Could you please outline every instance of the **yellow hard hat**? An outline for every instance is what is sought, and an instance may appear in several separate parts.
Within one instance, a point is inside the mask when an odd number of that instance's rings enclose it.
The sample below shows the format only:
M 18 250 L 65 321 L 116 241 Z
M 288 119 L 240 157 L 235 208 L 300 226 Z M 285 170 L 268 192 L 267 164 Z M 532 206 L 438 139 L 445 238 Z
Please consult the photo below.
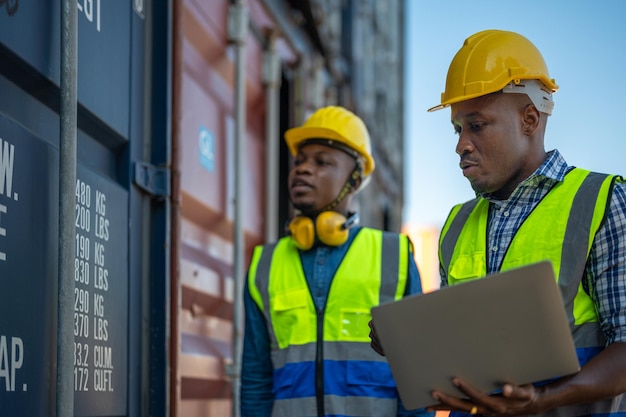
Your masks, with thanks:
M 296 155 L 301 144 L 309 139 L 328 139 L 344 145 L 353 150 L 364 160 L 363 169 L 363 178 L 368 176 L 374 171 L 375 162 L 371 153 L 370 137 L 364 122 L 355 114 L 340 106 L 328 106 L 319 109 L 308 118 L 302 126 L 289 129 L 285 133 L 285 139 L 292 155 Z
M 514 32 L 498 30 L 485 30 L 468 37 L 451 62 L 447 75 L 445 90 L 441 95 L 441 103 L 427 111 L 434 111 L 447 107 L 452 104 L 489 94 L 501 90 L 508 84 L 512 82 L 517 84 L 521 80 L 539 80 L 552 92 L 556 92 L 558 87 L 554 79 L 550 78 L 546 64 L 540 52 L 527 38 Z

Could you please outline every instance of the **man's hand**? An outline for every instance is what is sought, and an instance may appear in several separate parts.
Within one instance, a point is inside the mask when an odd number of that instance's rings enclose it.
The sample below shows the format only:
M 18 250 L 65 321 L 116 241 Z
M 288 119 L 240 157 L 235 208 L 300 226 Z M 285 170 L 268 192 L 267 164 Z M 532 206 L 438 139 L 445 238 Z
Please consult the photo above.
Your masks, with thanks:
M 370 328 L 370 331 L 369 336 L 371 340 L 370 346 L 379 354 L 382 356 L 385 356 L 384 351 L 376 333 L 372 320 L 370 320 L 368 324 Z
M 433 398 L 441 403 L 432 407 L 428 407 L 430 411 L 437 410 L 452 410 L 471 414 L 475 414 L 489 416 L 505 416 L 530 415 L 540 412 L 539 402 L 540 388 L 535 387 L 531 384 L 520 386 L 509 384 L 504 385 L 501 394 L 489 395 L 476 389 L 459 378 L 453 378 L 453 384 L 468 397 L 463 399 L 448 395 L 438 391 L 433 391 Z

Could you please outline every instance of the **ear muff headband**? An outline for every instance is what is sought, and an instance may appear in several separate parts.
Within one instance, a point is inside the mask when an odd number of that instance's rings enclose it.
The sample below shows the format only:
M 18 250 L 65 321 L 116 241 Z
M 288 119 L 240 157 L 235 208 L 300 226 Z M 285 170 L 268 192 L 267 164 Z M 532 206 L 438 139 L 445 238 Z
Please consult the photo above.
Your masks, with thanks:
M 324 211 L 318 215 L 315 219 L 305 216 L 296 216 L 288 223 L 288 231 L 298 248 L 302 250 L 308 250 L 312 248 L 316 239 L 325 244 L 331 246 L 339 246 L 347 241 L 349 234 L 349 229 L 358 223 L 359 218 L 358 213 L 351 213 L 348 218 L 336 211 Z

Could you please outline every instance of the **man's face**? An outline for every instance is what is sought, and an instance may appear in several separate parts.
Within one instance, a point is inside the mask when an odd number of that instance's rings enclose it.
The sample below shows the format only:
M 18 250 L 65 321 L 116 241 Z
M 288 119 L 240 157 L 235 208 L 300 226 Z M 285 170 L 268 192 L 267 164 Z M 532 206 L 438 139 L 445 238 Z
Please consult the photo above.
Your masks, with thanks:
M 527 96 L 519 94 L 493 94 L 458 103 L 451 105 L 451 120 L 458 137 L 456 152 L 460 157 L 460 167 L 474 190 L 479 193 L 490 193 L 498 199 L 506 199 L 520 182 L 530 176 L 535 169 L 529 157 L 533 149 L 531 139 L 523 133 L 524 108 Z
M 337 197 L 356 165 L 355 159 L 339 149 L 318 144 L 306 144 L 299 149 L 288 178 L 288 185 L 290 198 L 294 207 L 307 214 L 320 210 L 332 202 Z M 347 203 L 347 199 L 341 203 Z

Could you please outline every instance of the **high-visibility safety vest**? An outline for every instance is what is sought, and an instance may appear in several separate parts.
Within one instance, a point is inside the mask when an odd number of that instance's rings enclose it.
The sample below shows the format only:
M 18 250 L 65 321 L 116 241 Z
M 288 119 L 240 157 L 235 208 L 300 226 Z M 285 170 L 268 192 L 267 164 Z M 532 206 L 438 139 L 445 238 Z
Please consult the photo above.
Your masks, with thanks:
M 619 177 L 596 173 L 576 168 L 566 174 L 564 181 L 554 186 L 529 215 L 516 232 L 506 252 L 500 271 L 507 270 L 548 259 L 552 262 L 560 289 L 581 367 L 604 348 L 605 341 L 592 300 L 586 290 L 587 284 L 584 279 L 586 262 L 591 249 L 594 237 L 604 220 L 614 184 Z M 453 208 L 443 227 L 440 239 L 440 261 L 448 280 L 448 286 L 484 277 L 487 272 L 487 227 L 489 203 L 485 198 L 477 198 Z M 552 416 L 564 416 L 625 415 L 626 404 L 621 395 L 615 398 L 597 403 L 557 408 L 546 415 Z
M 274 369 L 274 389 L 275 399 L 272 417 L 310 416 L 395 416 L 397 412 L 397 389 L 386 359 L 375 352 L 370 345 L 368 322 L 371 318 L 371 307 L 402 298 L 407 284 L 408 270 L 409 242 L 406 236 L 389 233 L 363 227 L 358 233 L 333 277 L 325 308 L 317 312 L 308 287 L 298 251 L 292 239 L 288 237 L 280 239 L 276 244 L 255 247 L 248 277 L 251 296 L 266 318 L 271 345 L 271 357 Z

